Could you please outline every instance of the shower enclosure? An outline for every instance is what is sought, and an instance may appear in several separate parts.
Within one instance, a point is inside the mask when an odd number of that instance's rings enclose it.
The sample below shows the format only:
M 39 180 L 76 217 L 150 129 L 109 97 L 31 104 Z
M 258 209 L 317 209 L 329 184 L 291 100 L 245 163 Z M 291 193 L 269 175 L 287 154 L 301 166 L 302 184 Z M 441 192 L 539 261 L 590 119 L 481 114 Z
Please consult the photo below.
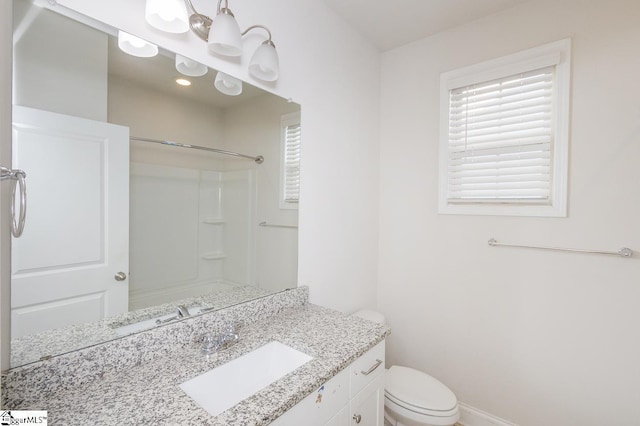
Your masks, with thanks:
M 205 294 L 215 290 L 255 284 L 256 181 L 254 170 L 206 170 L 155 164 L 131 163 L 130 246 L 130 309 L 138 309 Z

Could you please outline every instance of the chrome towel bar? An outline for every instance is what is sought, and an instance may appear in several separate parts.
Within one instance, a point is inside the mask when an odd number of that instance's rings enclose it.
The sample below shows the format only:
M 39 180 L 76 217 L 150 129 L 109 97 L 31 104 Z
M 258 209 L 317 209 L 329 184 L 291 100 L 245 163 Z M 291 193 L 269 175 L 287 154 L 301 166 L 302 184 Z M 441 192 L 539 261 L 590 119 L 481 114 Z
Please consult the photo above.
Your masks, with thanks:
M 299 226 L 289 225 L 283 225 L 273 224 L 269 224 L 265 221 L 259 223 L 259 226 L 264 227 L 269 227 L 284 228 L 288 228 L 297 229 L 298 227 Z
M 563 248 L 543 246 L 539 246 L 519 245 L 513 244 L 501 243 L 497 241 L 492 237 L 487 243 L 491 246 L 503 246 L 508 247 L 527 248 L 538 249 L 551 250 L 583 253 L 594 254 L 613 255 L 627 258 L 632 257 L 633 253 L 631 249 L 624 247 L 616 251 L 604 251 L 583 249 L 567 248 Z
M 0 167 L 0 180 L 12 180 L 11 205 L 11 230 L 12 234 L 16 239 L 22 235 L 25 226 L 27 202 L 26 183 L 25 181 L 26 175 L 25 171 L 14 169 L 8 169 L 4 167 Z M 19 204 L 20 208 L 18 216 L 16 214 L 15 208 L 16 200 L 16 191 L 19 190 Z

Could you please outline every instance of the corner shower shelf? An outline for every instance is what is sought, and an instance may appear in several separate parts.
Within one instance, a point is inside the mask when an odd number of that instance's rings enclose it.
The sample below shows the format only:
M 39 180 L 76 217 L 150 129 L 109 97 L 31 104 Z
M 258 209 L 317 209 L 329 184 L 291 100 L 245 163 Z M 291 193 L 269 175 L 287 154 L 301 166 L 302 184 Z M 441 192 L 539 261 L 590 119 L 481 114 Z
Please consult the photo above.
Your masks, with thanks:
M 223 218 L 217 217 L 207 217 L 202 220 L 202 222 L 205 224 L 212 224 L 216 225 L 219 224 L 223 224 L 226 222 Z
M 208 252 L 210 253 L 205 253 L 200 257 L 204 260 L 219 260 L 224 259 L 226 258 L 226 254 L 219 252 Z

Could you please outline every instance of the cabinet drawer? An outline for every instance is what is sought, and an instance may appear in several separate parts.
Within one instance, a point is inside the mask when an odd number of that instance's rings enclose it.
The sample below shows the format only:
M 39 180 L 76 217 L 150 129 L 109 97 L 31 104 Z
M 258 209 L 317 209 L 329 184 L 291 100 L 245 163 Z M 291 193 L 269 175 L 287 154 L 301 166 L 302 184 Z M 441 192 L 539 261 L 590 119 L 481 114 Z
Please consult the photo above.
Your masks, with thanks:
M 383 340 L 351 364 L 349 368 L 350 374 L 350 397 L 354 396 L 368 384 L 385 371 L 385 343 Z

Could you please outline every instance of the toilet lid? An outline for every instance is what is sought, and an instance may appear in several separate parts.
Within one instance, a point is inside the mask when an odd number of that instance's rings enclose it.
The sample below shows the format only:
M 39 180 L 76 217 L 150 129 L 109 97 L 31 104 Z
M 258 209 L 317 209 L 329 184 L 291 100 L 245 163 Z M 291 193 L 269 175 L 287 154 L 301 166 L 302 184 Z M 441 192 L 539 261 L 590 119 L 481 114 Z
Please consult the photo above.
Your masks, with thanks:
M 409 405 L 419 409 L 425 409 L 435 411 L 448 411 L 454 409 L 457 404 L 457 399 L 453 392 L 438 380 L 420 371 L 406 367 L 398 366 L 393 366 L 386 372 L 385 383 L 385 390 L 387 394 L 391 396 L 399 403 L 403 405 Z

